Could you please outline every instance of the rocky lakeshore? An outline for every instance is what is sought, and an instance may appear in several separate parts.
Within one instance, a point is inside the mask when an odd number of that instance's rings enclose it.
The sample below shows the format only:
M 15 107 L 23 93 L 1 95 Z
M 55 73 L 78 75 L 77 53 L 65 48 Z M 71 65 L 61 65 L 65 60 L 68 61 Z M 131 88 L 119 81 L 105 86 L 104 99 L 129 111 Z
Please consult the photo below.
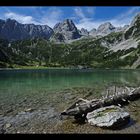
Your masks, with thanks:
M 113 130 L 111 129 L 104 129 L 89 125 L 88 123 L 83 123 L 81 124 L 76 122 L 73 118 L 73 117 L 68 116 L 60 118 L 60 112 L 62 112 L 65 108 L 69 106 L 73 103 L 79 98 L 89 99 L 101 97 L 106 89 L 106 87 L 102 88 L 97 87 L 91 88 L 86 88 L 74 87 L 76 88 L 66 89 L 61 91 L 57 91 L 51 92 L 46 94 L 47 91 L 40 91 L 40 97 L 36 96 L 36 93 L 33 93 L 33 97 L 32 98 L 29 94 L 21 98 L 17 97 L 16 96 L 17 100 L 14 102 L 11 98 L 11 102 L 7 103 L 7 104 L 3 102 L 0 103 L 0 133 L 35 133 L 139 133 L 140 131 L 140 113 L 139 108 L 140 104 L 140 100 L 133 101 L 133 102 L 127 105 L 122 107 L 125 110 L 130 113 L 131 118 L 129 123 L 123 127 L 118 129 Z M 110 90 L 115 88 L 113 86 L 108 88 L 110 89 Z M 2 102 L 2 97 L 1 100 Z

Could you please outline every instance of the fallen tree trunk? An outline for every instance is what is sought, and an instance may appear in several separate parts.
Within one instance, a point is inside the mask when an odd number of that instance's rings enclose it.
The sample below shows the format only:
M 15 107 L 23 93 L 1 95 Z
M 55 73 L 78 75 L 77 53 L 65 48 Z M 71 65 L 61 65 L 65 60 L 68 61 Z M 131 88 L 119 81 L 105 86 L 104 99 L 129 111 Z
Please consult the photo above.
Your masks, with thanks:
M 73 116 L 76 118 L 74 119 L 81 118 L 82 118 L 86 116 L 87 114 L 88 113 L 92 111 L 101 107 L 103 107 L 111 105 L 118 105 L 120 106 L 126 103 L 130 103 L 130 101 L 137 99 L 140 97 L 140 87 L 138 88 L 133 89 L 131 90 L 130 88 L 126 87 L 127 91 L 128 92 L 122 93 L 117 93 L 117 92 L 111 96 L 111 94 L 108 98 L 108 95 L 106 98 L 102 99 L 95 99 L 88 101 L 90 100 L 86 100 L 81 98 L 75 103 L 70 107 L 62 112 L 61 115 L 66 115 Z M 84 103 L 79 103 L 82 101 L 84 101 Z

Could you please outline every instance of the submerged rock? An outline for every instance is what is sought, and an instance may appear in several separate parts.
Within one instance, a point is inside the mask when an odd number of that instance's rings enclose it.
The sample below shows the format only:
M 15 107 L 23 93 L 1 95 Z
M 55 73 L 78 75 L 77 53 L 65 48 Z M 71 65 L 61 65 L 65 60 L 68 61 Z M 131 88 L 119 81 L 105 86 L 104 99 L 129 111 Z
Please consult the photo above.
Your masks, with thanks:
M 5 126 L 6 129 L 12 126 L 10 123 L 7 123 Z
M 92 125 L 99 126 L 97 127 L 110 128 L 116 128 L 121 126 L 124 125 L 129 122 L 130 116 L 128 112 L 126 112 L 121 108 L 117 106 L 111 105 L 113 106 L 103 107 L 101 108 L 93 111 L 93 112 L 88 113 L 87 116 L 88 123 L 90 123 Z
M 13 109 L 11 108 L 5 111 L 6 114 L 13 112 Z
M 33 112 L 35 110 L 32 108 L 29 108 L 25 109 L 25 112 Z

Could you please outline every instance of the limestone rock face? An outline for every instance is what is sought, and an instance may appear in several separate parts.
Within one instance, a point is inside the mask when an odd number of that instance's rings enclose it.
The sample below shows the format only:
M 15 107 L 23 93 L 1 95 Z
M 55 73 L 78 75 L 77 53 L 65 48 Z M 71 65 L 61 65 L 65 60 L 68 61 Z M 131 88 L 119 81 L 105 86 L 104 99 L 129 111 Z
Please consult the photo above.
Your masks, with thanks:
M 53 31 L 49 26 L 45 25 L 41 25 L 27 24 L 22 24 L 16 21 L 17 20 L 10 19 L 6 19 L 8 20 L 0 20 L 0 38 L 5 39 L 9 41 L 12 41 L 21 40 L 35 38 L 42 38 L 49 39 L 53 32 Z
M 94 37 L 97 36 L 105 36 L 113 32 L 117 31 L 117 28 L 113 26 L 110 22 L 108 22 L 101 24 L 97 29 L 97 31 L 94 27 L 89 33 L 89 35 L 94 36 Z
M 94 36 L 96 36 L 96 29 L 94 27 L 89 33 L 89 35 Z
M 80 34 L 84 36 L 88 36 L 89 35 L 89 31 L 88 33 L 87 29 L 82 28 L 80 31 Z
M 109 22 L 108 22 L 101 24 L 97 29 L 97 35 L 99 35 L 103 36 L 108 34 L 114 31 L 115 31 L 116 28 Z
M 112 128 L 116 128 L 121 126 L 125 124 L 129 121 L 130 117 L 129 113 L 124 111 L 123 109 L 117 106 L 112 105 L 112 106 L 103 107 L 99 109 L 95 110 L 94 111 L 87 114 L 87 119 L 89 124 L 90 123 L 92 125 L 99 126 L 97 127 Z
M 138 13 L 134 18 L 131 23 L 130 25 L 127 29 L 127 31 L 126 29 L 124 33 L 125 35 L 125 39 L 134 38 L 139 37 L 140 33 L 140 13 Z
M 116 27 L 115 32 L 124 32 L 126 30 L 128 30 L 126 29 L 130 26 L 129 25 L 125 25 L 122 27 Z
M 72 20 L 68 19 L 67 19 L 62 22 L 56 24 L 53 29 L 54 33 L 51 38 L 51 40 L 55 41 L 66 42 L 70 40 L 72 40 L 80 38 L 81 36 L 77 28 L 73 22 Z

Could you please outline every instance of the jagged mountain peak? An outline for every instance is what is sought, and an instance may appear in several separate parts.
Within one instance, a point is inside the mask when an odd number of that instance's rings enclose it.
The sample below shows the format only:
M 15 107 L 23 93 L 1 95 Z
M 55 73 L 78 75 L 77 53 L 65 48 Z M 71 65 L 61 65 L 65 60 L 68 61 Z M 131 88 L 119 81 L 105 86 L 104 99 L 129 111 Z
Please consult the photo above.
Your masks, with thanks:
M 101 23 L 103 24 L 99 25 L 97 29 L 93 28 L 89 33 L 89 35 L 94 36 L 99 36 L 97 35 L 102 36 L 104 36 L 114 31 L 115 31 L 116 27 L 115 27 L 109 22 L 104 22 L 106 23 Z
M 89 35 L 94 36 L 96 35 L 96 29 L 94 27 L 90 32 L 89 30 Z
M 63 22 L 66 23 L 73 23 L 72 19 L 64 19 Z
M 4 21 L 9 22 L 18 22 L 14 19 L 8 18 Z
M 72 31 L 73 30 L 77 30 L 77 29 L 74 23 L 71 19 L 67 19 L 63 20 L 63 21 L 56 24 L 53 29 L 55 32 L 59 32 L 63 30 Z
M 80 33 L 80 34 L 84 36 L 88 36 L 89 34 L 88 30 L 84 28 L 81 28 Z
M 113 32 L 127 32 L 127 30 L 133 26 L 137 27 L 131 34 L 135 33 L 138 28 L 138 23 L 137 25 L 136 22 L 137 20 L 139 24 L 140 18 L 140 13 L 138 13 L 133 20 L 131 26 L 126 25 L 123 27 L 116 27 L 110 22 L 106 22 L 99 25 L 97 29 L 94 28 L 90 31 L 84 28 L 81 28 L 79 31 L 77 28 L 75 25 L 75 24 L 72 19 L 65 19 L 56 24 L 52 30 L 48 25 L 37 25 L 30 23 L 32 24 L 22 24 L 13 19 L 0 20 L 0 37 L 4 39 L 13 40 L 19 40 L 37 37 L 48 39 L 52 39 L 55 41 L 57 38 L 57 41 L 62 40 L 65 42 L 69 41 L 70 40 L 80 39 L 83 37 L 100 37 L 105 36 Z
M 137 13 L 137 14 L 133 19 L 130 25 L 124 33 L 125 33 L 125 39 L 132 38 L 132 37 L 135 38 L 140 36 L 140 13 Z
M 136 14 L 132 21 L 130 25 L 133 26 L 135 23 L 140 17 L 140 12 Z
M 103 36 L 108 34 L 115 30 L 115 27 L 109 22 L 108 22 L 101 24 L 97 29 L 97 34 Z
M 62 39 L 63 37 L 63 42 L 65 39 L 66 43 L 69 39 L 70 40 L 76 39 L 81 37 L 81 36 L 77 28 L 74 23 L 71 19 L 67 19 L 63 20 L 63 21 L 56 24 L 53 29 L 54 31 L 54 33 L 51 39 L 51 40 L 55 41 L 59 41 L 59 37 L 60 38 Z M 60 42 L 62 41 L 61 39 Z
M 109 22 L 108 22 L 101 24 L 97 29 L 97 31 L 101 31 L 110 29 L 111 30 L 115 29 L 115 27 Z
M 0 20 L 1 21 L 0 24 L 0 38 L 9 40 L 10 41 L 22 40 L 26 39 L 35 38 L 44 38 L 49 39 L 53 32 L 53 30 L 47 25 L 43 25 L 27 24 L 22 24 L 15 20 L 16 19 L 11 19 L 10 18 L 6 19 L 3 23 L 3 20 Z

